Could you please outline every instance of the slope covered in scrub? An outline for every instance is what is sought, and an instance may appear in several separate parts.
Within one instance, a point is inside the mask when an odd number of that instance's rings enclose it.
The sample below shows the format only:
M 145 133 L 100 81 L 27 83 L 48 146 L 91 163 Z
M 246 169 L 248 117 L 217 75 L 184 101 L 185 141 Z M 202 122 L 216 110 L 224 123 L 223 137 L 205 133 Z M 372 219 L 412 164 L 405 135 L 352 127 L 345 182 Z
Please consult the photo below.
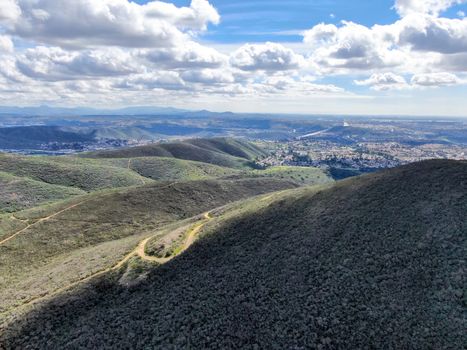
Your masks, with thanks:
M 187 140 L 186 142 L 193 145 L 206 149 L 211 149 L 209 150 L 225 153 L 233 156 L 252 160 L 260 156 L 266 155 L 266 152 L 262 149 L 254 144 L 245 140 L 230 138 L 211 138 L 205 139 L 200 138 L 196 139 Z
M 6 212 L 13 212 L 33 207 L 45 203 L 65 199 L 77 195 L 86 193 L 80 189 L 68 187 L 49 184 L 31 179 L 26 177 L 19 177 L 6 173 L 0 172 L 0 214 Z
M 51 184 L 77 188 L 86 191 L 91 191 L 100 189 L 141 185 L 145 180 L 139 175 L 130 170 L 114 166 L 110 166 L 96 160 L 73 157 L 47 157 L 25 156 L 0 153 L 0 171 L 8 173 L 16 176 L 25 177 Z
M 467 253 L 467 162 L 429 161 L 347 180 L 321 188 L 306 188 L 278 194 L 246 203 L 234 212 L 221 214 L 206 227 L 202 238 L 183 254 L 169 263 L 154 269 L 136 286 L 129 288 L 118 284 L 119 274 L 99 279 L 73 293 L 59 297 L 11 325 L 0 338 L 7 346 L 23 348 L 47 348 L 80 347 L 91 348 L 265 348 L 298 349 L 375 348 L 462 349 L 467 342 L 465 258 Z
M 187 219 L 230 202 L 265 193 L 298 187 L 294 182 L 272 179 L 238 179 L 236 180 L 213 180 L 155 183 L 143 186 L 97 192 L 50 205 L 39 207 L 16 213 L 14 217 L 0 216 L 0 324 L 2 313 L 33 299 L 114 264 L 137 245 L 144 235 L 152 236 L 167 225 Z
M 160 143 L 148 145 L 107 151 L 101 151 L 84 154 L 81 157 L 98 158 L 124 158 L 147 157 L 159 157 L 172 158 L 202 162 L 226 167 L 237 168 L 245 168 L 251 165 L 250 161 L 264 154 L 264 151 L 253 145 L 245 141 L 241 141 L 225 138 L 216 138 L 212 139 L 198 139 L 166 143 Z
M 206 163 L 178 159 L 174 158 L 156 157 L 135 157 L 137 158 L 123 159 L 121 162 L 120 159 L 101 159 L 102 162 L 111 162 L 117 164 L 118 161 L 124 166 L 145 177 L 154 180 L 160 181 L 183 180 L 193 180 L 223 177 L 239 173 L 238 170 Z

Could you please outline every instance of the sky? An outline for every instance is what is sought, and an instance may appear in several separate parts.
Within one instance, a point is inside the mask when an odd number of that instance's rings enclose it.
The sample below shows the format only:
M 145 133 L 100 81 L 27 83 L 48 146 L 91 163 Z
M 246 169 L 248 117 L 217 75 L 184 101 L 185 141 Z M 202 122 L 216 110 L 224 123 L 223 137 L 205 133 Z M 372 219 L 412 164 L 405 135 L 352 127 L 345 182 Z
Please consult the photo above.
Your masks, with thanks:
M 286 1 L 270 0 L 192 0 L 158 1 L 136 0 L 0 0 L 0 105 L 9 106 L 49 105 L 53 106 L 115 108 L 130 106 L 162 106 L 219 111 L 275 113 L 330 114 L 467 116 L 467 0 L 290 0 Z

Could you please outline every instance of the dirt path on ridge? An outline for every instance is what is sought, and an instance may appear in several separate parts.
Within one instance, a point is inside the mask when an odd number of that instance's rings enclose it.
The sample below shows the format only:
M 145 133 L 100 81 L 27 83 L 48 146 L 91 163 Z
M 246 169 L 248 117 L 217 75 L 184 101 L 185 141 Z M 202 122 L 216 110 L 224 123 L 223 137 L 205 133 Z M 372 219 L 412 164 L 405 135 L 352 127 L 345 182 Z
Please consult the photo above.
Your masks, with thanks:
M 37 303 L 43 300 L 54 296 L 82 283 L 90 280 L 95 277 L 103 275 L 109 272 L 117 270 L 120 268 L 133 257 L 136 256 L 140 257 L 142 260 L 155 263 L 164 264 L 171 260 L 185 251 L 194 243 L 196 236 L 200 231 L 212 218 L 210 212 L 206 212 L 199 221 L 188 229 L 186 236 L 185 241 L 181 250 L 172 256 L 161 258 L 148 255 L 145 252 L 145 247 L 150 240 L 157 235 L 152 235 L 141 241 L 135 249 L 128 254 L 114 266 L 94 273 L 90 275 L 51 292 L 33 298 L 22 304 L 4 312 L 3 314 L 7 314 L 19 307 L 23 307 Z M 60 211 L 45 218 L 40 219 L 41 222 L 49 219 L 63 212 L 79 205 L 86 201 L 83 201 Z M 6 241 L 23 232 L 28 228 L 40 222 L 38 221 L 34 223 L 10 236 Z
M 28 229 L 41 223 L 49 220 L 61 214 L 62 213 L 79 206 L 83 204 L 89 200 L 90 199 L 87 199 L 69 206 L 63 209 L 48 216 L 41 218 L 34 222 L 28 225 L 22 229 L 18 231 L 17 231 L 8 237 L 0 241 L 0 245 L 2 245 L 6 243 L 12 239 L 28 230 Z M 15 219 L 23 221 L 25 220 L 17 219 L 15 216 Z

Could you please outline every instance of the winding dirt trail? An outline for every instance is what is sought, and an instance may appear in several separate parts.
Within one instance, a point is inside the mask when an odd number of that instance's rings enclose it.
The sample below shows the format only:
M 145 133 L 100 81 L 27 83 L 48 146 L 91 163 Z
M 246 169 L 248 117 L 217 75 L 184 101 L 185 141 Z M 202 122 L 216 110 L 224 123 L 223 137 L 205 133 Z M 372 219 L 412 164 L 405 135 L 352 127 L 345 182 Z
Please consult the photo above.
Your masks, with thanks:
M 168 257 L 163 258 L 152 256 L 146 254 L 145 249 L 147 244 L 154 236 L 147 238 L 140 243 L 134 252 L 137 255 L 142 259 L 146 261 L 155 262 L 162 264 L 166 263 L 185 251 L 194 243 L 196 236 L 200 231 L 212 218 L 209 212 L 203 214 L 203 219 L 198 223 L 193 226 L 189 229 L 182 247 L 180 251 L 173 255 Z
M 19 235 L 23 233 L 32 227 L 36 226 L 43 222 L 47 221 L 67 211 L 77 207 L 91 200 L 91 198 L 89 198 L 69 206 L 63 209 L 48 216 L 38 219 L 38 220 L 15 232 L 6 238 L 0 241 L 0 246 L 6 243 L 14 238 Z M 173 182 L 169 184 L 159 188 L 162 189 L 170 187 L 177 184 L 177 182 Z M 18 219 L 12 214 L 12 219 L 20 220 L 24 222 L 29 220 Z M 144 180 L 142 179 L 143 183 L 145 184 Z
M 210 212 L 205 212 L 201 220 L 189 228 L 186 235 L 185 241 L 180 251 L 170 257 L 162 258 L 151 256 L 146 254 L 145 251 L 146 246 L 149 241 L 157 235 L 152 235 L 141 241 L 135 249 L 128 254 L 114 266 L 102 270 L 94 273 L 88 276 L 73 282 L 65 286 L 48 293 L 35 297 L 20 305 L 4 312 L 2 314 L 7 314 L 19 307 L 23 307 L 32 305 L 46 299 L 50 298 L 68 290 L 82 283 L 90 280 L 94 278 L 119 269 L 134 256 L 139 256 L 143 261 L 153 262 L 161 264 L 165 264 L 188 249 L 194 242 L 198 233 L 212 218 Z M 84 201 L 66 208 L 58 212 L 40 220 L 45 221 L 65 211 L 84 203 Z M 38 223 L 37 221 L 35 223 L 14 234 L 17 235 L 23 232 L 28 228 Z M 10 236 L 7 240 L 12 238 L 15 236 Z
M 49 220 L 61 214 L 62 213 L 79 206 L 83 204 L 89 200 L 90 199 L 87 199 L 69 206 L 63 209 L 48 216 L 41 218 L 34 222 L 28 225 L 22 229 L 18 231 L 17 231 L 8 237 L 0 241 L 0 245 L 3 245 L 17 236 L 23 233 L 32 227 L 33 227 L 41 223 Z M 15 216 L 15 219 L 23 221 L 24 220 L 18 219 Z
M 271 194 L 260 199 L 260 201 L 267 201 L 272 198 L 284 192 L 285 191 L 277 191 L 279 192 L 275 192 Z
M 141 241 L 135 249 L 124 257 L 119 263 L 109 270 L 115 270 L 121 267 L 129 260 L 133 257 L 137 256 L 146 261 L 159 263 L 160 264 L 164 264 L 171 260 L 185 251 L 194 243 L 196 236 L 200 231 L 212 218 L 210 212 L 205 212 L 200 222 L 197 223 L 188 230 L 186 236 L 185 241 L 180 251 L 175 254 L 171 256 L 162 258 L 148 255 L 146 254 L 145 249 L 148 242 L 155 237 L 155 235 L 148 237 Z

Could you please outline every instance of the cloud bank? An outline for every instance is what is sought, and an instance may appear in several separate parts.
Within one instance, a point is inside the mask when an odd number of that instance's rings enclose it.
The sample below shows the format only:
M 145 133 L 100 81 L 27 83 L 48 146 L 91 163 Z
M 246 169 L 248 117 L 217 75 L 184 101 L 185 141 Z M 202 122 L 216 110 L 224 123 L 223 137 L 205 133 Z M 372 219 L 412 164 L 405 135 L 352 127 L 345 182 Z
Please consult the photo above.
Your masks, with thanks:
M 165 103 L 189 99 L 207 100 L 211 96 L 229 99 L 242 98 L 277 99 L 314 97 L 359 98 L 358 94 L 329 81 L 345 77 L 355 86 L 373 93 L 383 93 L 393 90 L 433 89 L 465 84 L 467 71 L 467 18 L 460 15 L 456 18 L 443 17 L 443 13 L 452 6 L 467 3 L 467 0 L 395 0 L 394 9 L 400 18 L 393 23 L 368 27 L 351 21 L 343 21 L 337 24 L 320 23 L 303 32 L 302 50 L 298 53 L 282 42 L 245 43 L 229 52 L 221 52 L 201 40 L 204 34 L 221 22 L 221 15 L 208 0 L 192 0 L 189 6 L 181 7 L 163 1 L 150 1 L 143 5 L 126 0 L 2 0 L 0 11 L 0 104 L 46 102 L 65 104 L 119 103 L 130 104 Z

